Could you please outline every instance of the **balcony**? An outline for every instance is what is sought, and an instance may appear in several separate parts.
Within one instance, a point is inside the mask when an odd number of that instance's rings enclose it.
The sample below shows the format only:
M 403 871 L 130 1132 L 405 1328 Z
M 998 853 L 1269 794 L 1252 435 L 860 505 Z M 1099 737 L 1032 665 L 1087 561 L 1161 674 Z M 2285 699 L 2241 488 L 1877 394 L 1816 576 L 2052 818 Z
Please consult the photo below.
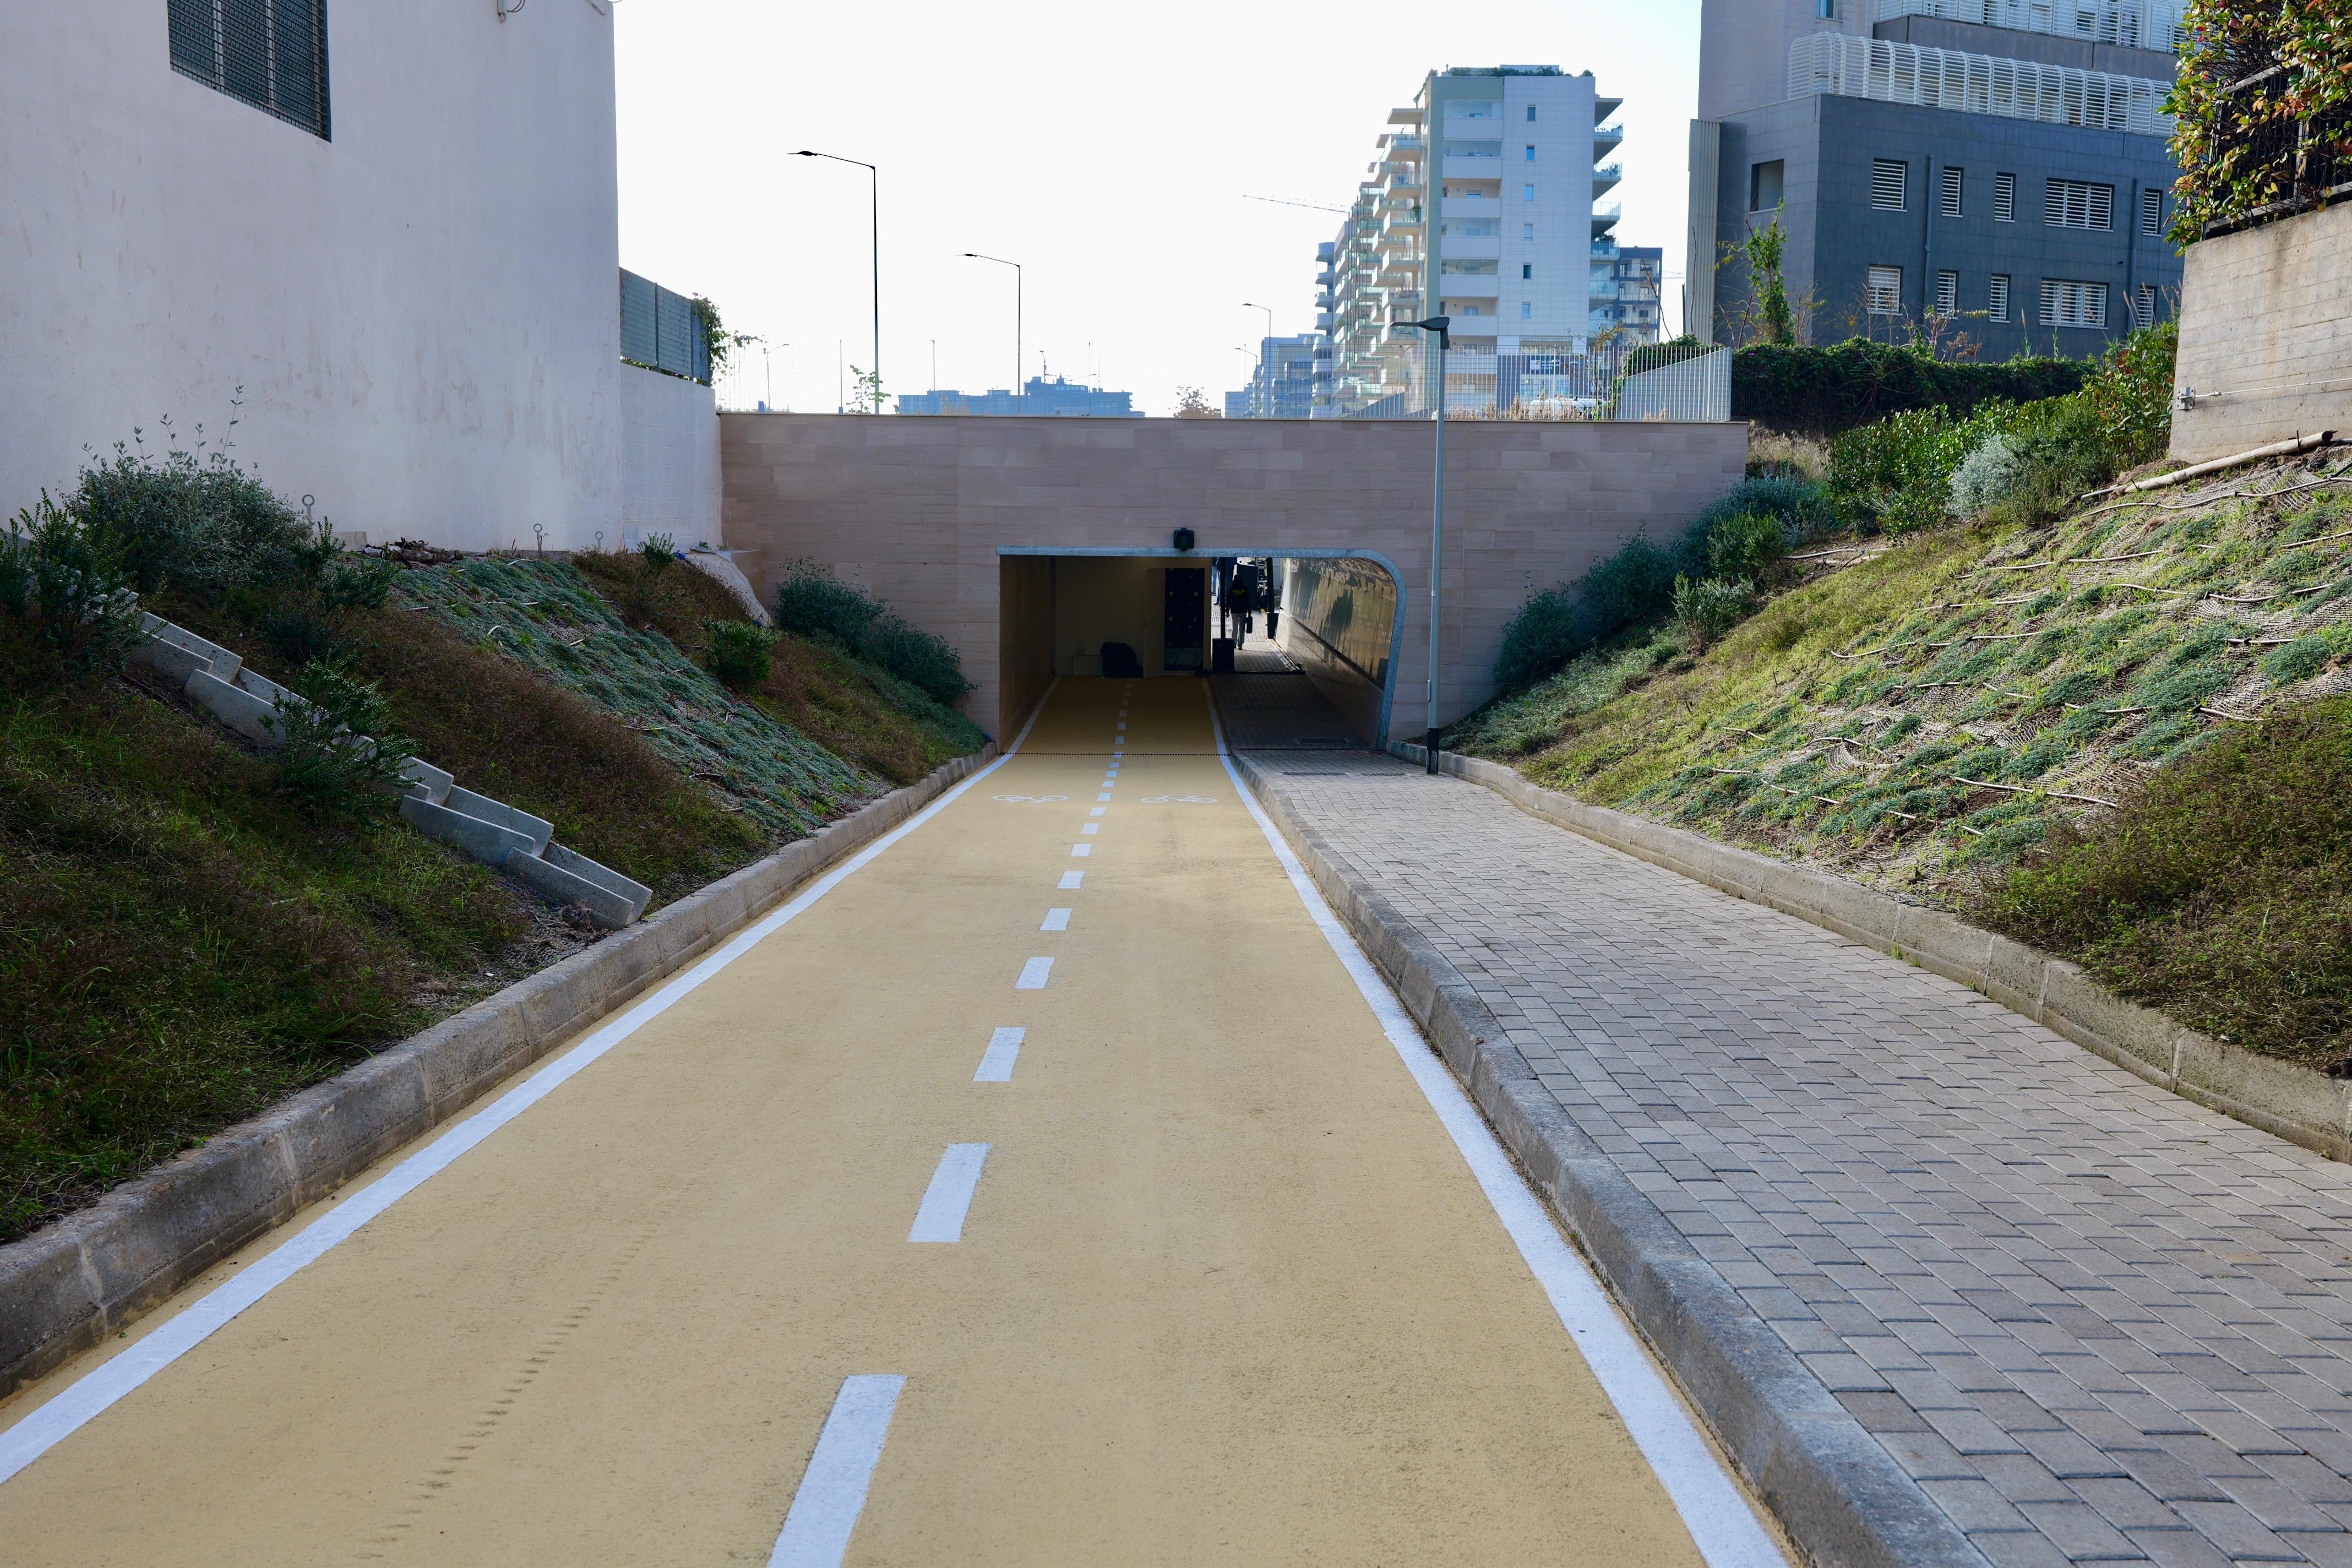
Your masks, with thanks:
M 1621 145 L 1624 137 L 1624 130 L 1621 125 L 1599 128 L 1593 134 L 1594 158 L 1596 162 Z
M 1492 273 L 1482 275 L 1444 273 L 1438 279 L 1440 294 L 1446 300 L 1490 300 L 1499 298 L 1500 275 Z
M 1447 153 L 1441 162 L 1441 177 L 1451 180 L 1498 181 L 1505 177 L 1505 161 L 1497 154 L 1468 155 Z
M 1464 260 L 1499 259 L 1500 237 L 1494 236 L 1448 236 L 1441 240 L 1443 255 L 1447 258 Z
M 1594 171 L 1592 189 L 1596 197 L 1617 185 L 1622 181 L 1622 165 L 1616 163 L 1600 166 Z
M 1800 39 L 1790 50 L 1789 92 L 1793 99 L 1813 94 L 1836 95 L 2169 138 L 2175 121 L 2162 108 L 2171 90 L 2171 82 L 1824 32 Z

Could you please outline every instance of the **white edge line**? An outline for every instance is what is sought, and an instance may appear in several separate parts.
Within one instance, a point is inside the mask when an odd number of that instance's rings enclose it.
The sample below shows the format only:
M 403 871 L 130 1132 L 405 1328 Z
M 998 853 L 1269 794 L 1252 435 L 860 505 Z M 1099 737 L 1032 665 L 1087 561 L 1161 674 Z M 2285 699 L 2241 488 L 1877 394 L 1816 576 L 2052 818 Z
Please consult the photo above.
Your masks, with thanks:
M 1442 1122 L 1587 1363 L 1673 1502 L 1708 1568 L 1788 1568 L 1788 1560 L 1759 1521 L 1743 1491 L 1727 1473 L 1640 1342 L 1617 1314 L 1601 1281 L 1567 1244 L 1538 1198 L 1523 1181 L 1483 1117 L 1442 1060 L 1431 1049 L 1388 984 L 1334 913 L 1234 767 L 1211 700 L 1210 717 L 1220 761 L 1311 916 L 1377 1017 L 1381 1028 Z
M 858 1521 L 906 1379 L 902 1374 L 866 1374 L 845 1377 L 824 1424 L 770 1558 L 770 1568 L 839 1568 Z
M 449 1126 L 377 1179 L 347 1194 L 279 1246 L 0 1432 L 0 1484 L 4 1484 L 66 1437 L 124 1397 L 284 1282 L 643 1027 L 813 905 L 834 888 L 923 825 L 1016 754 L 1050 698 L 1052 685 L 1008 750 L 714 952 L 534 1070 L 483 1109 Z

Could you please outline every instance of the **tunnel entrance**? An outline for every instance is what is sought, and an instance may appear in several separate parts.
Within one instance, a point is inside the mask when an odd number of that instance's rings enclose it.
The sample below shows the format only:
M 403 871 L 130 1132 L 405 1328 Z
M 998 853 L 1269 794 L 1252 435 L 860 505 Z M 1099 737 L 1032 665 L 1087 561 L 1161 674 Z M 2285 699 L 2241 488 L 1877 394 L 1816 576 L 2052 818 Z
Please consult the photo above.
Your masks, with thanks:
M 1059 552 L 1000 550 L 1000 727 L 1003 736 L 1018 733 L 1053 683 L 1105 679 L 1192 680 L 1208 678 L 1228 743 L 1236 749 L 1360 749 L 1380 745 L 1388 734 L 1400 592 L 1394 569 L 1379 558 L 1339 552 L 1217 555 L 1174 552 Z

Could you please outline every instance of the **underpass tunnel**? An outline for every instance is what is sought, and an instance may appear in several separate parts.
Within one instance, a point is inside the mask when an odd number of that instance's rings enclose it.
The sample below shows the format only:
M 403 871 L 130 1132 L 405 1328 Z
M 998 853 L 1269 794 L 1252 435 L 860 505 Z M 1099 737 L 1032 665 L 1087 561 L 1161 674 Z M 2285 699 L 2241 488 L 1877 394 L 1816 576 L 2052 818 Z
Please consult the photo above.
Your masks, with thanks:
M 1000 735 L 1016 735 L 1055 681 L 1210 679 L 1227 742 L 1237 749 L 1359 749 L 1381 743 L 1388 732 L 1400 597 L 1398 578 L 1386 562 L 1344 552 L 1054 552 L 1008 549 L 1000 552 Z

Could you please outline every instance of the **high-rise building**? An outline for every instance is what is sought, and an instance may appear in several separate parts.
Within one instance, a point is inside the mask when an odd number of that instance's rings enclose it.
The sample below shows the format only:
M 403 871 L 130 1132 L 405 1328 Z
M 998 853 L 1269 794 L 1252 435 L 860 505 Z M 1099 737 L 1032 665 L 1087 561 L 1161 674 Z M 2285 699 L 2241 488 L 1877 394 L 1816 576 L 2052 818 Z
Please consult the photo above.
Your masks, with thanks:
M 1703 0 L 1699 115 L 1691 140 L 1691 258 L 1685 300 L 1686 330 L 1728 343 L 1754 335 L 1755 300 L 1741 245 L 1779 217 L 1785 236 L 1784 280 L 1804 334 L 1816 342 L 1861 334 L 1907 342 L 1922 331 L 1969 341 L 1984 359 L 2031 352 L 2081 357 L 2171 310 L 2184 268 L 2166 237 L 2177 171 L 2166 146 L 2173 123 L 2161 108 L 2172 83 L 2182 0 Z
M 1594 336 L 1612 331 L 1617 342 L 1653 344 L 1660 340 L 1663 318 L 1664 247 L 1621 247 L 1605 272 L 1597 252 L 1593 271 L 1592 317 Z
M 1590 73 L 1570 77 L 1556 66 L 1506 66 L 1433 71 L 1410 106 L 1394 109 L 1339 237 L 1321 252 L 1320 325 L 1329 339 L 1329 369 L 1317 396 L 1318 416 L 1360 416 L 1412 405 L 1420 396 L 1421 334 L 1399 323 L 1442 312 L 1453 321 L 1448 399 L 1460 405 L 1510 400 L 1517 366 L 1582 353 L 1591 338 L 1618 324 L 1611 310 L 1596 310 L 1596 281 L 1607 290 L 1619 258 L 1612 236 L 1620 208 L 1600 200 L 1620 179 L 1614 153 L 1623 132 L 1603 125 L 1622 100 L 1600 96 Z
M 1320 332 L 1260 340 L 1257 363 L 1249 384 L 1240 391 L 1225 394 L 1225 416 L 1229 418 L 1307 418 L 1313 416 L 1318 365 L 1323 362 L 1324 337 Z

